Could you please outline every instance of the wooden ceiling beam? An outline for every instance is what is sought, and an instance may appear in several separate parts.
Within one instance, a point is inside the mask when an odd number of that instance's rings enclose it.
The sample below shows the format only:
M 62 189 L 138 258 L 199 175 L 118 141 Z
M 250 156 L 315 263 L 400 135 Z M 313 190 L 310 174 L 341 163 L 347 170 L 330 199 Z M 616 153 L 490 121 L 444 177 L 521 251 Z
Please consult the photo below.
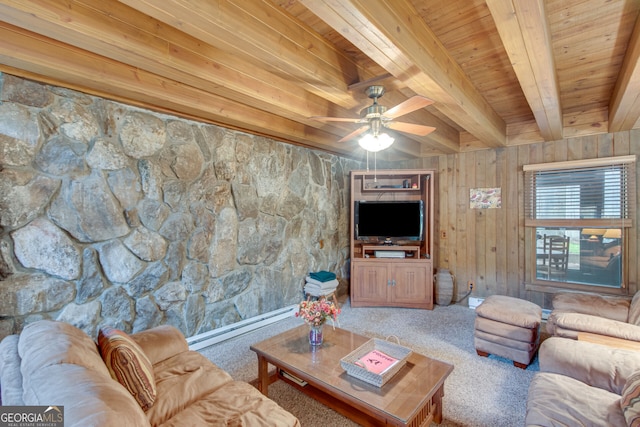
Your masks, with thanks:
M 215 47 L 204 45 L 198 41 L 135 11 L 124 5 L 96 0 L 85 0 L 49 3 L 26 2 L 14 2 L 3 0 L 0 4 L 0 15 L 6 20 L 25 28 L 34 28 L 41 34 L 67 43 L 90 52 L 99 52 L 110 58 L 174 81 L 178 81 L 216 96 L 231 100 L 237 105 L 244 104 L 250 109 L 258 108 L 271 115 L 287 118 L 285 128 L 273 130 L 273 137 L 280 139 L 286 134 L 291 123 L 322 130 L 321 134 L 336 142 L 345 134 L 351 131 L 350 127 L 339 124 L 323 124 L 308 117 L 312 115 L 321 115 L 330 110 L 337 114 L 351 114 L 324 99 L 309 93 L 292 84 L 284 78 L 269 73 Z M 396 143 L 396 150 L 412 156 L 420 155 L 421 149 L 419 142 L 403 138 Z M 230 127 L 242 129 L 242 124 L 229 122 Z M 263 130 L 258 130 L 248 127 L 249 131 L 269 135 Z M 325 146 L 338 147 L 326 141 L 320 145 Z M 353 143 L 342 144 L 357 149 Z M 282 122 L 274 119 L 272 126 Z M 335 152 L 346 153 L 341 147 Z M 89 83 L 87 90 L 93 89 Z
M 237 55 L 247 56 L 261 63 L 263 67 L 276 75 L 286 76 L 289 81 L 303 86 L 306 90 L 345 108 L 355 108 L 354 100 L 347 92 L 348 85 L 359 79 L 358 71 L 354 65 L 347 57 L 324 40 L 277 7 L 264 1 L 253 1 L 165 0 L 119 0 L 123 4 L 154 18 L 197 39 Z
M 427 156 L 579 136 L 592 133 L 625 131 L 640 125 L 640 3 L 619 0 L 602 3 L 597 12 L 587 0 L 451 0 L 447 5 L 409 0 L 27 0 L 0 0 L 0 20 L 31 32 L 33 42 L 17 50 L 22 59 L 5 50 L 0 62 L 0 68 L 63 86 L 236 129 L 339 153 L 336 142 L 359 124 L 311 121 L 310 116 L 358 117 L 360 109 L 370 104 L 362 87 L 381 80 L 388 90 L 380 104 L 390 108 L 417 94 L 432 98 L 436 104 L 408 114 L 400 121 L 435 126 L 438 130 L 424 137 L 398 133 L 392 156 Z M 52 68 L 39 50 L 55 41 L 79 58 L 106 64 L 99 75 L 114 86 L 108 88 L 85 73 Z M 142 76 L 152 85 L 167 84 L 171 89 L 164 101 L 137 90 L 124 77 L 131 73 Z M 202 105 L 190 106 L 188 100 L 220 106 L 223 110 L 213 113 Z M 185 92 L 183 100 L 173 90 L 180 86 Z M 347 141 L 349 148 L 359 150 L 355 141 Z M 243 108 L 247 115 L 247 124 L 241 118 Z M 0 44 L 13 45 L 0 38 Z
M 416 93 L 429 97 L 435 101 L 434 107 L 474 135 L 488 147 L 499 147 L 506 145 L 506 125 L 476 89 L 457 63 L 447 52 L 433 32 L 419 16 L 409 0 L 346 0 L 338 2 L 330 0 L 299 0 L 304 5 L 383 68 L 403 82 Z
M 342 155 L 351 156 L 357 145 L 353 143 L 337 143 L 333 135 L 280 116 L 268 113 L 179 82 L 170 80 L 134 67 L 82 50 L 5 23 L 0 22 L 0 65 L 28 71 L 29 76 L 42 76 L 47 83 L 68 87 L 113 100 L 224 126 L 274 138 L 299 145 L 311 146 Z
M 321 111 L 306 109 L 306 116 L 325 116 L 358 117 L 359 111 L 342 112 L 336 104 L 345 108 L 364 107 L 359 103 L 360 96 L 350 91 L 350 85 L 376 77 L 367 70 L 354 62 L 318 34 L 269 2 L 228 1 L 214 2 L 203 0 L 190 1 L 184 0 L 164 0 L 160 9 L 153 0 L 119 0 L 131 7 L 212 46 L 221 46 L 233 53 L 234 57 L 241 56 L 257 62 L 275 76 L 284 76 L 288 80 L 282 83 L 282 100 L 288 101 L 287 92 L 298 86 L 331 102 Z M 412 140 L 424 145 L 431 145 L 433 150 L 445 154 L 459 152 L 459 135 L 455 129 L 424 109 L 413 114 L 418 123 L 437 127 L 437 131 L 425 137 L 402 135 L 401 140 Z M 394 105 L 407 99 L 388 92 L 385 99 Z M 252 65 L 245 68 L 255 70 L 256 66 Z M 194 7 L 199 13 L 193 14 Z
M 640 118 L 640 14 L 635 23 L 634 29 L 631 35 L 625 57 L 609 103 L 609 132 L 618 132 L 633 129 Z
M 545 12 L 543 0 L 485 0 L 491 13 L 504 46 L 523 91 L 544 139 L 548 141 L 563 139 L 562 112 L 558 79 L 555 68 L 550 32 Z
M 95 0 L 64 0 L 53 2 L 2 0 L 0 4 L 0 14 L 5 21 L 26 29 L 33 29 L 43 35 L 89 51 L 94 52 L 174 81 L 178 81 L 222 97 L 287 118 L 332 134 L 335 142 L 351 131 L 352 127 L 344 124 L 322 123 L 308 118 L 314 115 L 356 117 L 358 112 L 347 110 L 292 83 L 287 73 L 274 74 L 242 58 L 252 57 L 254 52 L 229 52 L 203 42 L 120 3 Z M 411 156 L 420 156 L 424 145 L 429 145 L 434 151 L 445 154 L 457 152 L 459 148 L 457 132 L 425 110 L 416 114 L 423 123 L 437 123 L 440 132 L 424 137 L 400 135 L 394 148 Z M 321 69 L 332 55 L 326 55 L 323 61 L 314 65 Z M 350 92 L 345 92 L 353 105 L 356 101 Z M 277 26 L 278 22 L 269 22 L 268 29 Z M 264 33 L 256 38 L 268 39 Z M 321 51 L 328 52 L 326 45 Z M 273 38 L 273 30 L 268 36 Z
M 287 117 L 296 119 L 310 126 L 335 131 L 337 138 L 346 130 L 339 126 L 323 126 L 307 117 L 314 115 L 321 115 L 331 108 L 338 114 L 348 114 L 349 110 L 343 110 L 320 97 L 314 96 L 290 83 L 286 78 L 271 74 L 213 46 L 207 46 L 196 40 L 116 2 L 106 2 L 99 0 L 82 0 L 78 2 L 51 2 L 43 4 L 30 1 L 12 2 L 8 0 L 1 0 L 0 13 L 4 21 L 66 43 L 154 73 L 169 79 L 182 82 L 220 96 Z

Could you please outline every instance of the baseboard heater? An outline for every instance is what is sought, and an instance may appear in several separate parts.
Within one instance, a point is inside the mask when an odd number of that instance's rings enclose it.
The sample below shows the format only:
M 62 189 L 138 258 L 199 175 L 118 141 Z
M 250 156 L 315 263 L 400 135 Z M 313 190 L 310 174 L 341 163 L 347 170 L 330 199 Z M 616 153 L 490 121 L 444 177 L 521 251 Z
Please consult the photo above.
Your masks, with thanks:
M 260 328 L 276 322 L 283 319 L 294 316 L 299 305 L 292 305 L 287 307 L 270 312 L 229 325 L 218 328 L 187 338 L 187 342 L 190 349 L 195 351 Z
M 483 302 L 484 298 L 472 297 L 470 297 L 468 301 L 469 308 L 474 310 Z
M 468 305 L 469 303 L 469 308 L 475 310 L 484 300 L 484 298 L 472 297 L 470 297 L 469 300 Z M 551 311 L 552 310 L 546 309 L 542 309 L 542 320 L 547 320 L 548 317 Z

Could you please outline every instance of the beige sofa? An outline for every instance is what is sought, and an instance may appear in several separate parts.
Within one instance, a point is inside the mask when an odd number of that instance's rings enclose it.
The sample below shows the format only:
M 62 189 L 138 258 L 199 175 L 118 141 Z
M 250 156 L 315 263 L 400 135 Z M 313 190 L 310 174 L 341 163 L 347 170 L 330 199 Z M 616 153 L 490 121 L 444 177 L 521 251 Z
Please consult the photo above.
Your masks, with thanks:
M 130 427 L 151 426 L 300 426 L 299 421 L 248 383 L 234 381 L 229 374 L 195 351 L 190 351 L 183 335 L 173 327 L 163 326 L 129 336 L 151 363 L 155 397 L 151 407 L 145 411 L 127 388 L 113 378 L 104 362 L 96 342 L 79 329 L 67 323 L 43 320 L 26 326 L 20 335 L 7 336 L 0 344 L 0 384 L 3 405 L 51 405 L 64 406 L 65 427 L 108 426 Z
M 584 332 L 626 340 L 640 342 L 640 292 L 637 292 L 633 298 L 624 296 L 605 296 L 594 294 L 563 292 L 554 295 L 552 302 L 552 310 L 546 322 L 547 332 L 551 335 L 573 339 L 577 339 L 579 333 Z
M 621 249 L 620 245 L 614 245 L 605 248 L 596 255 L 588 256 L 582 256 L 580 259 L 582 269 L 586 272 L 589 272 L 593 274 L 618 274 L 621 266 Z
M 628 396 L 635 391 L 627 382 L 634 382 L 640 385 L 640 375 L 640 353 L 586 342 L 556 337 L 551 337 L 543 342 L 539 351 L 540 372 L 535 373 L 528 391 L 526 419 L 526 426 L 628 426 L 623 408 L 627 410 L 626 417 L 637 416 L 639 408 L 633 406 L 638 399 Z

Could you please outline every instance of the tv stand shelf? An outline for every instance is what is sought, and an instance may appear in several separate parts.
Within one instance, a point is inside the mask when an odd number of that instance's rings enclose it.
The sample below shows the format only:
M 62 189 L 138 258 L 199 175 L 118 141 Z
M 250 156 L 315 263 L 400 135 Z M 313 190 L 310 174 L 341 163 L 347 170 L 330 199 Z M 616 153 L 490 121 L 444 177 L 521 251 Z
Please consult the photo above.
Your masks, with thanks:
M 419 173 L 400 173 L 391 175 L 385 174 L 373 174 L 369 173 L 362 176 L 361 191 L 366 192 L 378 192 L 382 191 L 389 192 L 421 192 L 423 178 L 431 175 L 418 172 Z
M 388 306 L 433 309 L 433 239 L 434 197 L 434 170 L 378 170 L 375 174 L 370 171 L 351 171 L 351 242 L 350 246 L 351 270 L 350 296 L 352 307 L 371 306 Z M 372 240 L 356 240 L 356 231 L 361 229 L 355 225 L 356 202 L 408 202 L 421 201 L 424 208 L 421 240 L 408 240 L 400 241 L 400 236 L 378 236 L 380 243 L 375 243 L 375 235 Z M 386 214 L 379 221 L 402 221 L 404 217 L 398 218 L 391 218 Z M 381 244 L 386 237 L 393 239 L 394 244 L 390 245 Z
M 361 253 L 363 254 L 365 258 L 377 258 L 376 252 L 380 251 L 397 252 L 403 253 L 405 255 L 401 259 L 405 260 L 408 259 L 420 259 L 420 246 L 390 245 L 382 245 L 362 245 L 362 249 Z M 393 257 L 388 257 L 385 259 L 393 259 Z

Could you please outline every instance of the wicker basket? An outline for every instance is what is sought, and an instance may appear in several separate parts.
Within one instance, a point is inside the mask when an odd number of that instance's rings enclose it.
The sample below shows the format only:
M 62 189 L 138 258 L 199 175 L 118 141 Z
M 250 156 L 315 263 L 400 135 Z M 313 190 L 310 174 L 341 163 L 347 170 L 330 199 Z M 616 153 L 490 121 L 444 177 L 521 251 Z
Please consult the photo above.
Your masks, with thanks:
M 405 365 L 407 360 L 411 353 L 410 349 L 388 341 L 373 338 L 341 359 L 341 367 L 350 375 L 378 387 L 382 386 L 390 379 Z M 378 350 L 392 357 L 398 359 L 398 362 L 386 371 L 379 374 L 373 373 L 362 367 L 355 364 L 355 362 L 372 350 Z

